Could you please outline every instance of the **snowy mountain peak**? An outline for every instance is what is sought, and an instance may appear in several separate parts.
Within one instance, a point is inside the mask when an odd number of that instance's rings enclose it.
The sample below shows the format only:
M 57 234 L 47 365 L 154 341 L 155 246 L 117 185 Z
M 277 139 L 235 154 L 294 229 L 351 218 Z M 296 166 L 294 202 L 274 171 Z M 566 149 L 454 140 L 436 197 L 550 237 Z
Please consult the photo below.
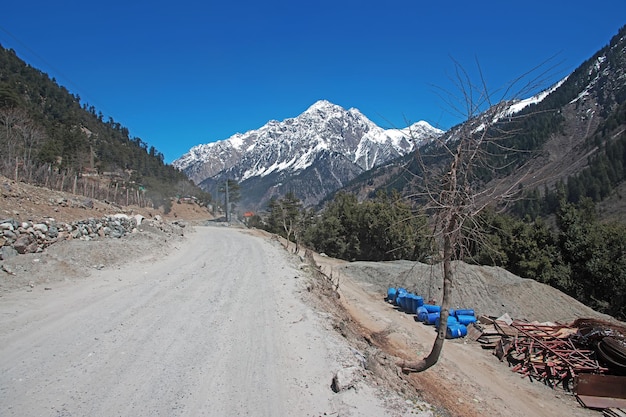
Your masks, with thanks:
M 277 177 L 276 182 L 286 183 L 286 178 L 305 175 L 307 171 L 315 172 L 326 193 L 340 187 L 359 173 L 411 152 L 423 142 L 440 136 L 443 132 L 422 121 L 404 129 L 382 129 L 354 108 L 347 110 L 326 100 L 319 100 L 298 116 L 280 121 L 270 121 L 258 129 L 235 135 L 225 140 L 193 147 L 189 152 L 174 162 L 174 166 L 182 170 L 198 184 L 225 176 L 241 182 Z M 330 190 L 326 184 L 330 178 L 335 188 Z
M 330 112 L 334 111 L 338 112 L 343 111 L 343 108 L 326 100 L 321 99 L 323 100 L 319 100 L 309 107 L 304 113 L 307 114 L 319 112 Z

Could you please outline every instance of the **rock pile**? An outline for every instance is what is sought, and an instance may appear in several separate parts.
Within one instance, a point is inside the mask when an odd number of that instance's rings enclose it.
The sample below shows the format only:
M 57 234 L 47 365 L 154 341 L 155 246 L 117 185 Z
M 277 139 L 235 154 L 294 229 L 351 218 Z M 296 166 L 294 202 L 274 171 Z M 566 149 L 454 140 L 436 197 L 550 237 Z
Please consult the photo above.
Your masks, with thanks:
M 35 253 L 41 252 L 50 245 L 58 241 L 72 239 L 89 240 L 108 237 L 113 238 L 121 238 L 127 234 L 137 232 L 137 228 L 144 220 L 142 215 L 131 216 L 123 214 L 117 214 L 96 219 L 92 218 L 84 220 L 67 223 L 56 222 L 52 217 L 40 222 L 34 222 L 30 221 L 20 222 L 14 219 L 8 219 L 0 220 L 0 259 L 5 259 L 16 254 Z M 164 230 L 172 226 L 165 226 L 158 215 L 154 220 L 150 220 L 151 226 Z M 179 223 L 174 226 L 181 228 L 185 225 Z

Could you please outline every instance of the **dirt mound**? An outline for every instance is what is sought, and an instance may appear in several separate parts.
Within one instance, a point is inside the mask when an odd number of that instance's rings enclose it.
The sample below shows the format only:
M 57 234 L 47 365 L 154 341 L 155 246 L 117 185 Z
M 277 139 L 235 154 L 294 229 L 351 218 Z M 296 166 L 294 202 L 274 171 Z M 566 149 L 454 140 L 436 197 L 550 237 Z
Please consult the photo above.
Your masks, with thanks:
M 580 317 L 590 317 L 610 319 L 610 317 L 599 313 L 556 289 L 529 279 L 521 278 L 499 267 L 477 266 L 455 261 L 453 265 L 455 276 L 455 284 L 452 291 L 452 308 L 472 308 L 480 315 L 497 316 L 507 313 L 512 317 L 531 321 L 568 323 Z M 437 304 L 441 304 L 442 292 L 442 266 L 417 263 L 406 261 L 368 262 L 337 263 L 332 268 L 335 274 L 344 274 L 361 283 L 365 284 L 370 291 L 379 292 L 382 298 L 389 287 L 402 287 L 421 296 L 426 300 L 433 300 Z

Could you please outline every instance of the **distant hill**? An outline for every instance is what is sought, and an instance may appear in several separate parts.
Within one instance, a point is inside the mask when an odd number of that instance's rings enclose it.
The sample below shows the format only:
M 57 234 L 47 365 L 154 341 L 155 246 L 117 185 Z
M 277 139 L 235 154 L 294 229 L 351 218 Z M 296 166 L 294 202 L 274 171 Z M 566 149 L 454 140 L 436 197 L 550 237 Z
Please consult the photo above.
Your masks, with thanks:
M 90 195 L 123 203 L 128 202 L 168 206 L 170 197 L 182 194 L 194 195 L 204 201 L 210 198 L 175 168 L 164 163 L 164 155 L 138 137 L 129 138 L 129 130 L 111 118 L 104 120 L 104 115 L 93 107 L 81 102 L 80 97 L 72 94 L 43 72 L 27 64 L 16 55 L 15 51 L 0 47 L 0 172 L 8 177 Z

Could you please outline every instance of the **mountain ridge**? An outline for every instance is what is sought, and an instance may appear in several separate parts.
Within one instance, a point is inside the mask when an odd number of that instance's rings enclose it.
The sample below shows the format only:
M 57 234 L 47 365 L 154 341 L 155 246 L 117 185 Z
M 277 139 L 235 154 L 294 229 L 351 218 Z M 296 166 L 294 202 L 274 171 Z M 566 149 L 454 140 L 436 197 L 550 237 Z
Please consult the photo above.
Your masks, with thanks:
M 194 146 L 184 155 L 174 161 L 174 165 L 207 191 L 214 192 L 218 182 L 227 178 L 234 179 L 242 184 L 244 205 L 258 209 L 268 202 L 267 191 L 297 177 L 304 190 L 293 189 L 303 201 L 313 204 L 319 202 L 320 194 L 329 193 L 346 184 L 359 173 L 411 152 L 422 143 L 440 136 L 444 132 L 421 120 L 404 129 L 382 129 L 355 108 L 345 109 L 326 100 L 319 100 L 298 116 L 281 121 L 271 120 L 260 128 L 243 133 L 238 133 L 225 140 Z M 317 192 L 308 195 L 306 191 L 307 183 L 309 189 L 324 184 Z M 256 202 L 251 198 L 245 198 L 246 193 L 262 200 Z M 253 184 L 266 190 L 250 190 Z M 321 176 L 330 176 L 334 181 L 325 180 Z M 331 164 L 327 160 L 333 156 L 336 160 Z
M 512 132 L 501 146 L 510 150 L 506 155 L 509 159 L 504 169 L 492 172 L 481 179 L 485 188 L 498 182 L 504 187 L 515 185 L 520 193 L 515 212 L 522 216 L 552 215 L 561 197 L 572 204 L 588 198 L 597 203 L 603 201 L 602 217 L 623 221 L 623 206 L 622 197 L 626 179 L 626 154 L 620 151 L 626 142 L 626 26 L 607 44 L 559 82 L 530 99 L 512 101 L 507 110 L 499 114 L 503 124 L 496 126 L 502 132 Z M 359 200 L 370 198 L 379 190 L 395 189 L 403 195 L 416 195 L 413 180 L 421 168 L 411 159 L 405 158 L 388 165 L 382 165 L 352 181 L 345 191 L 356 194 Z M 453 141 L 464 124 L 450 128 L 440 139 L 441 142 Z M 464 123 L 480 127 L 481 115 Z M 506 120 L 514 112 L 514 121 Z

